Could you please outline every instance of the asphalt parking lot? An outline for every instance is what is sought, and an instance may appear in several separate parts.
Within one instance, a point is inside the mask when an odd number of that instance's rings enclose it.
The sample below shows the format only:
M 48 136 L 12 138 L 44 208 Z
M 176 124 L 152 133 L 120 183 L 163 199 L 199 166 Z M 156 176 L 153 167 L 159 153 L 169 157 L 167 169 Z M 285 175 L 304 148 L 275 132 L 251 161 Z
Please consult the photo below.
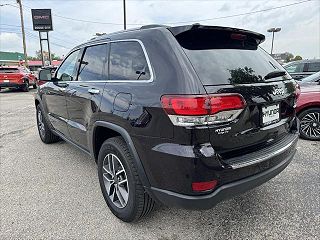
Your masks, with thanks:
M 104 201 L 99 187 L 95 162 L 86 155 L 72 146 L 64 142 L 48 145 L 43 144 L 40 139 L 36 128 L 33 95 L 35 91 L 30 89 L 28 93 L 13 91 L 2 90 L 0 94 L 0 115 L 1 199 L 1 209 L 0 216 L 1 220 L 0 239 L 157 239 L 161 240 L 176 239 L 320 239 L 320 142 L 314 142 L 299 140 L 297 153 L 292 163 L 278 176 L 267 183 L 247 193 L 219 204 L 215 208 L 205 211 L 193 211 L 170 208 L 159 206 L 150 216 L 135 224 L 128 224 L 122 222 L 112 215 Z

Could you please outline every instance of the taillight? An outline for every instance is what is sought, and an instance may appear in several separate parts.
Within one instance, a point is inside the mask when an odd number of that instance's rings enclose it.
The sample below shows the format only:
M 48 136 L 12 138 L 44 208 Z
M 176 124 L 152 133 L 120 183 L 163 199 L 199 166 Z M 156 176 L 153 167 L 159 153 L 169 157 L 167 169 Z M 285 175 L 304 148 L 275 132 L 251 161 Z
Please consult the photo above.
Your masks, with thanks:
M 241 112 L 245 106 L 245 102 L 242 96 L 238 94 L 217 94 L 215 95 L 165 95 L 161 97 L 162 106 L 167 113 L 170 119 L 174 125 L 181 126 L 191 126 L 213 124 L 226 122 L 234 120 Z

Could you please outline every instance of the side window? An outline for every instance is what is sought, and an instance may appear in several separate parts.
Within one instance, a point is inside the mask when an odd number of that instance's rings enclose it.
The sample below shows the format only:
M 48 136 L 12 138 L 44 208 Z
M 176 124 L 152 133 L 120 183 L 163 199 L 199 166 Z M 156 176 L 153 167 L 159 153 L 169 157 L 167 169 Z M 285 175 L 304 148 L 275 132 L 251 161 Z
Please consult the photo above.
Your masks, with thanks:
M 70 54 L 67 58 L 62 64 L 58 70 L 56 76 L 56 78 L 60 80 L 61 81 L 70 81 L 74 80 L 76 75 L 75 72 L 75 68 L 80 50 L 77 50 Z
M 150 80 L 150 72 L 144 52 L 141 46 L 138 42 L 134 41 L 125 41 L 123 42 L 115 42 L 111 43 L 110 57 L 110 61 L 109 66 L 110 66 L 109 75 L 110 80 Z
M 100 45 L 99 45 L 88 47 L 85 50 L 84 56 L 81 62 L 80 68 L 79 69 L 78 80 L 83 81 L 105 80 L 109 79 L 108 78 L 107 76 L 108 64 L 107 65 L 108 57 L 108 45 L 106 44 L 102 44 Z
M 291 64 L 291 65 L 286 67 L 287 72 L 290 73 L 294 73 L 303 72 L 303 70 L 304 64 L 302 63 L 297 63 L 295 64 Z
M 311 62 L 313 63 L 309 63 L 308 66 L 307 72 L 319 72 L 320 70 L 320 62 Z

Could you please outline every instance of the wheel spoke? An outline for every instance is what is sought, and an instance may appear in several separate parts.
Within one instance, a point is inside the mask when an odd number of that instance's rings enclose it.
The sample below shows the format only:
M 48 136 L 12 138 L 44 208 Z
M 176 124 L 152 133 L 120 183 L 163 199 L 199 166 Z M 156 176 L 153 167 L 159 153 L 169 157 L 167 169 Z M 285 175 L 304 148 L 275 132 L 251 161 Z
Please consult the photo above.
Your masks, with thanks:
M 112 179 L 114 177 L 113 173 L 110 171 L 111 170 L 106 167 L 108 166 L 103 166 L 103 170 L 108 173 L 108 174 L 112 176 Z
M 122 196 L 120 191 L 118 187 L 116 190 L 116 194 L 119 201 L 121 205 L 121 207 L 124 207 L 125 205 L 126 204 L 124 199 L 123 196 Z
M 112 171 L 114 176 L 116 175 L 115 166 L 114 155 L 111 155 Z
M 112 178 L 108 178 L 107 174 L 108 176 L 108 174 L 111 175 L 108 173 L 104 173 L 103 175 L 104 179 L 108 181 L 109 182 L 114 182 L 113 176 Z
M 120 170 L 116 172 L 116 176 L 121 175 L 119 174 L 124 173 L 124 169 Z
M 121 185 L 125 183 L 127 183 L 127 179 L 125 179 L 123 180 L 118 182 L 119 185 Z
M 118 189 L 121 194 L 121 195 L 125 201 L 127 201 L 129 196 L 129 193 L 128 192 L 124 187 L 120 186 L 119 185 Z

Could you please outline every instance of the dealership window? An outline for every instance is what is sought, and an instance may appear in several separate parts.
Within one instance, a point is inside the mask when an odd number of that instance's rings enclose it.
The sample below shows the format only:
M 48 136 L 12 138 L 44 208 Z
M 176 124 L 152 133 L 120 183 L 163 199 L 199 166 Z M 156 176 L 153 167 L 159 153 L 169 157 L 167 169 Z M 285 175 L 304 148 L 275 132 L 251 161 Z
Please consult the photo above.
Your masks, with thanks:
M 139 42 L 133 41 L 124 41 L 122 42 L 115 42 L 111 43 L 110 57 L 110 61 L 109 80 L 150 80 L 150 72 L 144 52 Z
M 108 45 L 106 44 L 100 44 L 102 45 L 97 45 L 88 47 L 85 49 L 84 56 L 81 62 L 81 64 L 79 70 L 78 80 L 83 81 L 108 80 L 107 73 L 108 63 L 107 65 L 108 57 Z
M 61 81 L 70 81 L 74 80 L 76 75 L 75 73 L 75 69 L 78 57 L 80 51 L 78 50 L 70 54 L 64 61 L 58 70 L 56 76 L 57 79 Z

